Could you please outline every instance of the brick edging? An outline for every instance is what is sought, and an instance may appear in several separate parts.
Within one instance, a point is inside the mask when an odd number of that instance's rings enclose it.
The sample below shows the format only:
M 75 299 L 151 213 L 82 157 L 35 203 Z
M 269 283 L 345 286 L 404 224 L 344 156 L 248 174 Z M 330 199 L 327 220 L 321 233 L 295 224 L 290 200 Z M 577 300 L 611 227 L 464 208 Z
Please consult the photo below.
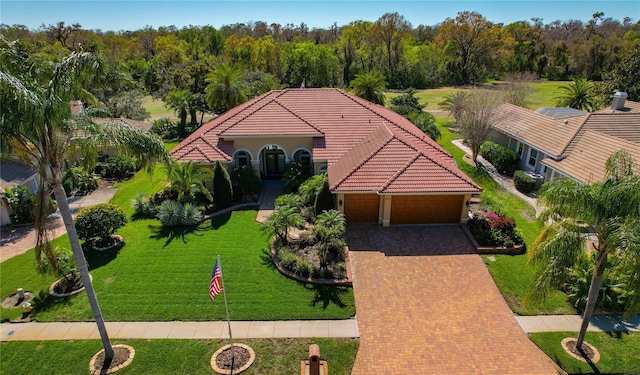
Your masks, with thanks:
M 468 238 L 472 243 L 476 250 L 478 254 L 496 254 L 517 255 L 522 254 L 526 252 L 524 244 L 513 246 L 515 247 L 510 247 L 494 246 L 496 247 L 488 246 L 481 246 L 477 241 L 466 225 L 459 225 L 463 230 Z

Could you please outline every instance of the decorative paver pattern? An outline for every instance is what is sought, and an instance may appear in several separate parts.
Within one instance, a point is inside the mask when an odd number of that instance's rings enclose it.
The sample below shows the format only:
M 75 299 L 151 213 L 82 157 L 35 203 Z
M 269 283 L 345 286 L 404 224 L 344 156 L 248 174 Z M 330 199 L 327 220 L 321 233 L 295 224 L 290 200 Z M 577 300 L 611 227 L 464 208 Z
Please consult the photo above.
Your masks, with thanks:
M 354 277 L 354 289 L 361 342 L 352 374 L 556 374 L 563 373 L 545 354 L 532 343 L 521 329 L 497 288 L 480 256 L 474 253 L 474 249 L 459 226 L 394 227 L 384 228 L 374 225 L 356 224 L 349 227 L 347 234 Z

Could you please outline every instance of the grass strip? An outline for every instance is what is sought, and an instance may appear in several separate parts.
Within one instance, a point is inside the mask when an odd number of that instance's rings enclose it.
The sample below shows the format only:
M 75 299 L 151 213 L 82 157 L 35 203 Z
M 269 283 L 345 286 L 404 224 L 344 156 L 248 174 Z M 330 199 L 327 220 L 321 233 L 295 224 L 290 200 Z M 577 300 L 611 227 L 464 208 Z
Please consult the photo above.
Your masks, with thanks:
M 39 374 L 60 375 L 87 373 L 89 362 L 92 356 L 103 348 L 99 340 L 82 340 L 80 341 L 26 341 L 4 342 L 0 345 L 0 374 L 13 375 Z M 291 374 L 299 372 L 300 361 L 308 358 L 308 348 L 311 343 L 319 344 L 321 357 L 327 360 L 332 375 L 346 375 L 351 373 L 359 343 L 353 339 L 316 339 L 250 339 L 237 341 L 250 346 L 256 354 L 256 360 L 247 372 L 259 374 Z M 135 356 L 131 364 L 118 372 L 119 375 L 134 374 L 211 374 L 210 359 L 215 351 L 228 343 L 228 341 L 208 340 L 137 340 L 113 340 L 112 344 L 127 344 L 134 348 Z

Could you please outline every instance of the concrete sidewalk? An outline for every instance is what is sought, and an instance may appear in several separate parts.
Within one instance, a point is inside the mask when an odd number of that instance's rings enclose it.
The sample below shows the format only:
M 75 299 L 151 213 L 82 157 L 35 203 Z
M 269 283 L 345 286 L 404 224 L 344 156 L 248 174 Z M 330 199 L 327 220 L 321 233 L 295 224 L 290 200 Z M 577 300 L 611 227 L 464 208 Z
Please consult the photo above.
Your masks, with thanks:
M 550 315 L 528 316 L 519 316 L 515 315 L 516 319 L 522 328 L 526 333 L 545 332 L 557 332 L 561 331 L 578 332 L 583 318 L 579 315 Z M 640 331 L 640 315 L 632 317 L 624 322 L 620 316 L 612 315 L 593 315 L 587 331 L 599 332 Z
M 354 318 L 345 320 L 308 320 L 286 321 L 232 321 L 231 326 L 233 337 L 238 339 L 259 338 L 359 338 L 357 320 Z M 139 338 L 148 339 L 225 339 L 229 338 L 228 325 L 226 321 L 195 322 L 169 321 L 171 322 L 107 322 L 106 325 L 110 338 L 129 339 Z M 31 322 L 29 323 L 0 323 L 0 341 L 57 340 L 77 340 L 100 339 L 95 322 L 57 322 L 41 323 Z

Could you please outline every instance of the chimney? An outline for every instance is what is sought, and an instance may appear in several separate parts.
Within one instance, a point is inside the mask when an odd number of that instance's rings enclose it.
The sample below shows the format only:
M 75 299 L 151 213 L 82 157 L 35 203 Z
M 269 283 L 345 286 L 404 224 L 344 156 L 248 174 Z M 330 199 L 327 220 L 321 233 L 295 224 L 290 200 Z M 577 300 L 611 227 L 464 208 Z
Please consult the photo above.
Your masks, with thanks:
M 69 102 L 69 103 L 71 114 L 74 115 L 79 113 L 83 111 L 83 105 L 82 101 L 78 100 L 73 100 Z
M 624 104 L 628 96 L 626 92 L 616 92 L 614 95 L 611 107 L 611 110 L 615 111 L 616 110 L 621 110 L 625 108 Z

